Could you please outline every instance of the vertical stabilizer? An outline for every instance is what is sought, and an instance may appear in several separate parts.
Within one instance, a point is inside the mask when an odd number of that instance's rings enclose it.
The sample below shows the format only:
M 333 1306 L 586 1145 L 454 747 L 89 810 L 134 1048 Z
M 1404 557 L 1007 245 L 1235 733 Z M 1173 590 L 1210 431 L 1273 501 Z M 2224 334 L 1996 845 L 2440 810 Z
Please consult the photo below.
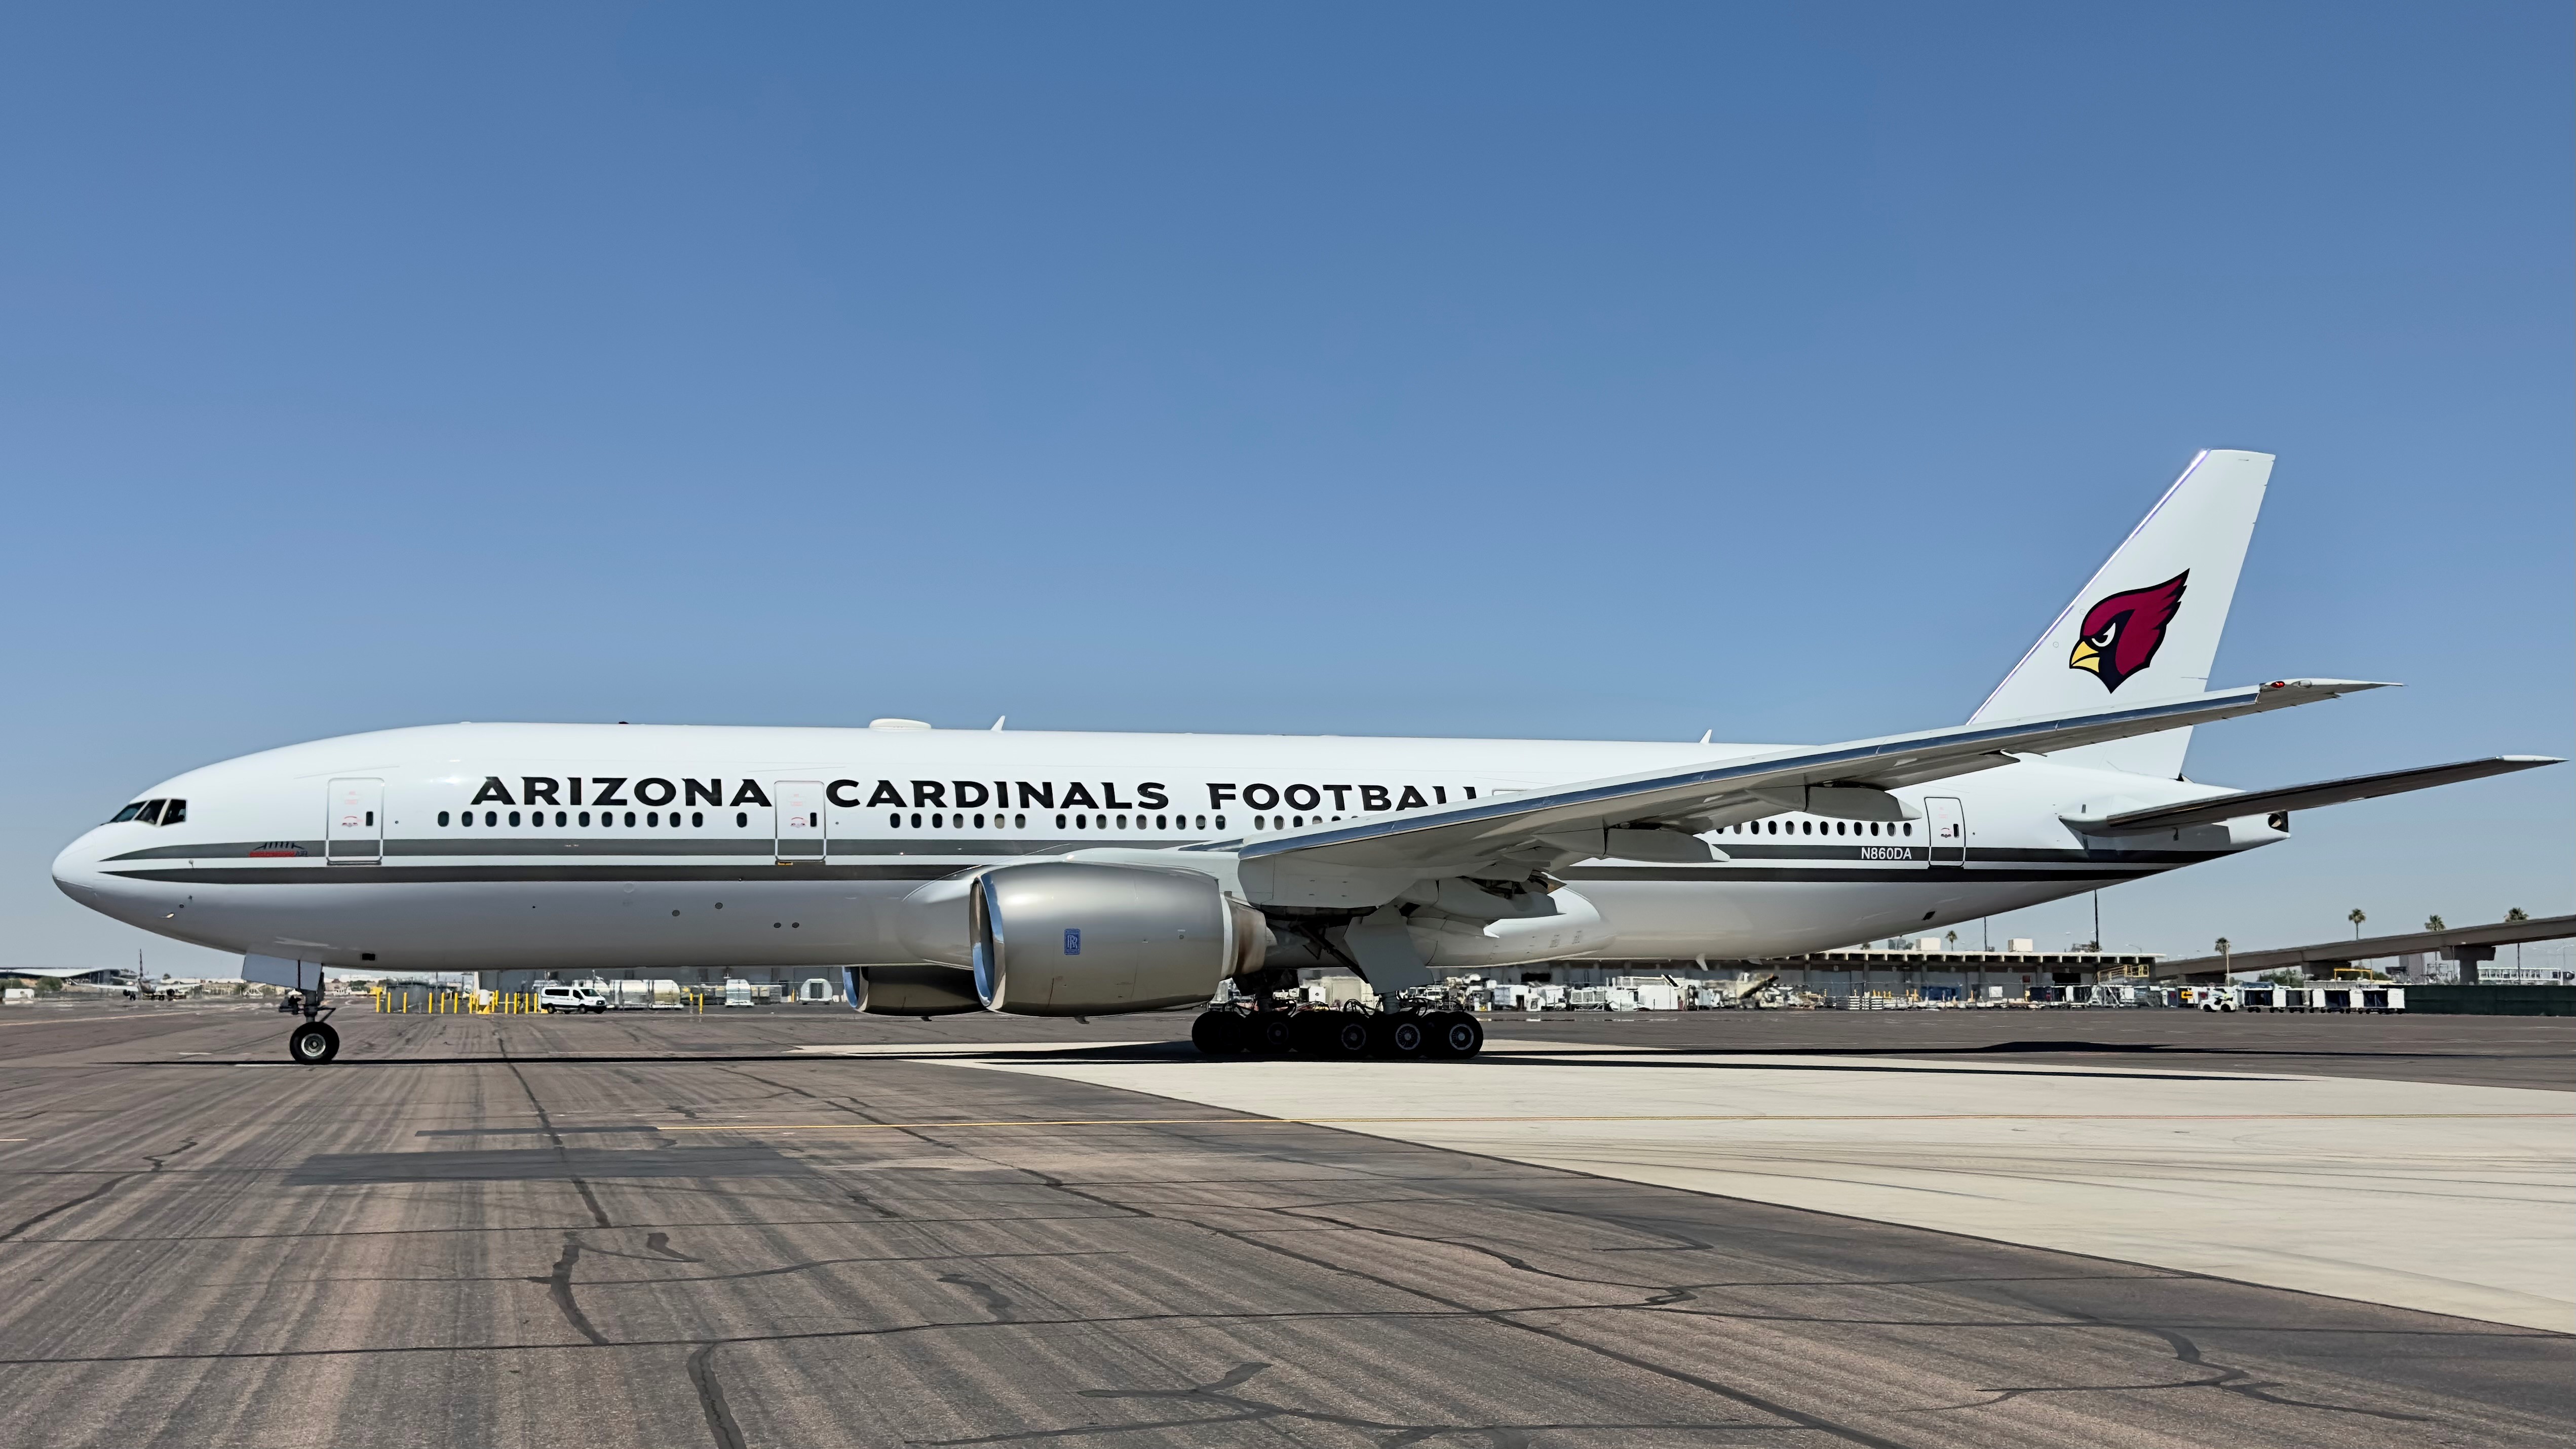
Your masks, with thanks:
M 2201 453 L 1974 714 L 1971 721 L 2010 719 L 2177 698 L 2202 692 L 2206 687 L 2274 459 L 2268 454 L 2214 449 Z M 2054 759 L 2165 777 L 2180 774 L 2191 731 L 2183 729 L 2059 753 Z

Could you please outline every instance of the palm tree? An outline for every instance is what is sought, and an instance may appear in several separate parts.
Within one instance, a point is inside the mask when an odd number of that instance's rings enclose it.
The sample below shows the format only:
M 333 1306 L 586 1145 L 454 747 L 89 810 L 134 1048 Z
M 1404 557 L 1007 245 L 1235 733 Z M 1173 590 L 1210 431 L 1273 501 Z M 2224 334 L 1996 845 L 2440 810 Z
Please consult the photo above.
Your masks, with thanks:
M 2516 923 L 2528 921 L 2529 917 L 2526 911 L 2521 908 L 2517 907 L 2509 909 L 2504 918 L 2507 923 Z
M 2360 939 L 2362 925 L 2367 919 L 2365 912 L 2358 908 L 2354 908 L 2349 914 L 2347 919 L 2354 927 L 2356 940 Z
M 2445 921 L 2438 913 L 2429 916 L 2424 928 L 2427 932 L 2438 932 L 2446 929 Z

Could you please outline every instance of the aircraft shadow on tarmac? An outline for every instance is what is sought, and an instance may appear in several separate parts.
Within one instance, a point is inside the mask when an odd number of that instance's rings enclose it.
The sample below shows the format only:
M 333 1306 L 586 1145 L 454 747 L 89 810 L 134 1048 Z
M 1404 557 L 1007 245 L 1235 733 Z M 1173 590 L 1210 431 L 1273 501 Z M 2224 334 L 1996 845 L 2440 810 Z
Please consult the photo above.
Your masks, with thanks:
M 1530 1044 L 1468 1062 L 1415 1059 L 1409 1064 L 1448 1069 L 1576 1066 L 1628 1070 L 1720 1072 L 1822 1072 L 1924 1075 L 2083 1077 L 2114 1076 L 2126 1080 L 2241 1081 L 2238 1074 L 2140 1071 L 2089 1072 L 2077 1067 L 1984 1065 L 1950 1067 L 1811 1060 L 1815 1058 L 1883 1057 L 1909 1061 L 1928 1057 L 1992 1055 L 2011 1052 L 2158 1051 L 2166 1048 L 2043 1042 L 1969 1048 L 1891 1049 L 1852 1048 L 1772 1050 L 1753 1054 L 1799 1058 L 1793 1061 L 1715 1061 L 1682 1059 L 1727 1054 L 1726 1048 L 1639 1048 L 1608 1053 L 1575 1045 L 1560 1051 Z M 409 1068 L 499 1065 L 561 1067 L 697 1064 L 802 1063 L 841 1061 L 910 1062 L 977 1062 L 988 1058 L 947 1045 L 925 1045 L 921 1050 L 879 1049 L 847 1056 L 825 1051 L 717 1054 L 342 1056 L 335 1068 Z M 1111 1046 L 1019 1047 L 992 1056 L 1016 1062 L 1124 1063 L 1205 1061 L 1210 1066 L 1255 1065 L 1302 1059 L 1269 1057 L 1204 1058 L 1186 1041 Z M 119 1065 L 313 1070 L 281 1059 L 205 1057 L 178 1061 L 135 1061 Z M 2239 1053 L 2243 1055 L 2320 1056 L 2325 1053 Z M 1360 1058 L 1352 1060 L 1385 1063 L 1406 1059 Z

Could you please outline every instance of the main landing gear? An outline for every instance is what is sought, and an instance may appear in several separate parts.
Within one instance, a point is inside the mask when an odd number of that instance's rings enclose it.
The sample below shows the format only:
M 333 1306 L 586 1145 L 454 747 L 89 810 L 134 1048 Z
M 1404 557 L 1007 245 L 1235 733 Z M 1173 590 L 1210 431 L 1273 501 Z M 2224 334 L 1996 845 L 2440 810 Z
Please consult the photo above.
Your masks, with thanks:
M 1464 1059 L 1478 1055 L 1484 1040 L 1483 1026 L 1473 1015 L 1460 1011 L 1363 1012 L 1340 1010 L 1248 1011 L 1227 1007 L 1202 1012 L 1192 1027 L 1192 1041 L 1202 1055 L 1215 1057 L 1295 1055 L 1350 1059 L 1373 1057 Z

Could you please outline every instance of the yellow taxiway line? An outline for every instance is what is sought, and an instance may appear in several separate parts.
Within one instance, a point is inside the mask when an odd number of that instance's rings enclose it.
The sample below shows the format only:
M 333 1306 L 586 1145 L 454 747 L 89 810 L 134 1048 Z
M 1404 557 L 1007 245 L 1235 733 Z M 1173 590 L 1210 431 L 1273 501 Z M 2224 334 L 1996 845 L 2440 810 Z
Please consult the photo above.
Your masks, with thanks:
M 2576 1112 L 2354 1113 L 2209 1113 L 2103 1114 L 2063 1113 L 1638 1115 L 1238 1117 L 1228 1118 L 958 1120 L 904 1122 L 695 1124 L 659 1126 L 661 1132 L 863 1131 L 872 1130 L 1137 1126 L 1148 1125 L 1250 1126 L 1366 1124 L 1511 1123 L 1684 1123 L 1910 1121 L 2251 1121 L 2493 1119 L 2576 1119 Z

